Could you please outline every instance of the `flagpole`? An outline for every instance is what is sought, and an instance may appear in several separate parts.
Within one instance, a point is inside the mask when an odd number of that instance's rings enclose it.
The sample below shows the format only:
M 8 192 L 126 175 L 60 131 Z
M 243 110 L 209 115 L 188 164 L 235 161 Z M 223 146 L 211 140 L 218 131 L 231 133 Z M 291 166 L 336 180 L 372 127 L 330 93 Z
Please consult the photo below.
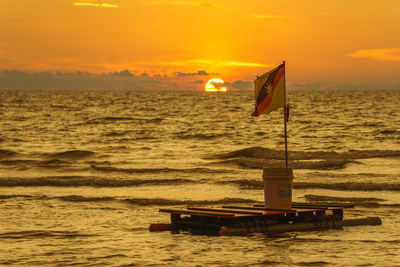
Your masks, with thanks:
M 285 74 L 283 75 L 284 81 L 284 108 L 283 106 L 284 113 L 283 111 L 284 117 L 284 125 L 285 147 L 285 164 L 287 169 L 288 167 L 288 157 L 287 140 L 287 114 L 286 97 L 286 70 L 285 61 L 283 61 L 283 64 L 285 68 Z

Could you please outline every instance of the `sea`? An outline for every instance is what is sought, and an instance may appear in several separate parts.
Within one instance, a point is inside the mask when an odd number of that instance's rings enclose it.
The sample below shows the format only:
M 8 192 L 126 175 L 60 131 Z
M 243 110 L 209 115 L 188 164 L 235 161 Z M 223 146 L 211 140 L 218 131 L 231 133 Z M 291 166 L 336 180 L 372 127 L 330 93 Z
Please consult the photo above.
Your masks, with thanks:
M 293 202 L 318 202 L 353 203 L 356 208 L 345 210 L 345 218 L 380 217 L 383 225 L 348 227 L 342 229 L 272 234 L 253 234 L 246 236 L 218 236 L 194 234 L 187 232 L 149 232 L 149 225 L 153 223 L 170 223 L 170 215 L 158 211 L 162 208 L 211 207 L 262 204 L 264 200 L 262 176 L 263 167 L 284 166 L 284 119 L 281 110 L 257 117 L 250 116 L 254 109 L 253 91 L 219 93 L 196 92 L 80 91 L 3 91 L 0 97 L 0 266 L 7 266 L 299 266 L 400 266 L 400 91 L 288 91 L 290 117 L 287 126 L 289 167 L 294 169 Z

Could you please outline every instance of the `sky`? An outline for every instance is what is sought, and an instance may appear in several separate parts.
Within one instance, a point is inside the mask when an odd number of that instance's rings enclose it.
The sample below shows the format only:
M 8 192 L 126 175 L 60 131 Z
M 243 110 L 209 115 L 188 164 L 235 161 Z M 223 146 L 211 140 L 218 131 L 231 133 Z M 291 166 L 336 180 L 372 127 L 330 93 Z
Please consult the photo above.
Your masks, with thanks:
M 231 84 L 239 82 L 247 83 L 286 60 L 286 79 L 289 85 L 317 87 L 346 85 L 363 86 L 400 86 L 400 0 L 279 0 L 212 0 L 208 1 L 182 0 L 0 0 L 0 68 L 2 79 L 10 73 L 22 75 L 50 73 L 54 77 L 76 74 L 81 77 L 83 72 L 104 77 L 123 77 L 113 74 L 128 71 L 137 83 L 144 80 L 162 83 L 165 88 L 173 86 L 183 89 L 187 87 L 202 88 L 209 78 L 221 78 Z

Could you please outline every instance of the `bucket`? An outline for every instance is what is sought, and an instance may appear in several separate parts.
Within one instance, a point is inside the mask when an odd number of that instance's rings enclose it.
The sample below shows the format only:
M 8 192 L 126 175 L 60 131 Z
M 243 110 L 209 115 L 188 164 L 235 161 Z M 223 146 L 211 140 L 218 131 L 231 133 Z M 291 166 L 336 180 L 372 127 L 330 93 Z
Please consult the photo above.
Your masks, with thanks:
M 265 208 L 272 209 L 292 209 L 292 192 L 293 170 L 290 168 L 264 168 L 263 171 L 264 193 L 265 204 Z

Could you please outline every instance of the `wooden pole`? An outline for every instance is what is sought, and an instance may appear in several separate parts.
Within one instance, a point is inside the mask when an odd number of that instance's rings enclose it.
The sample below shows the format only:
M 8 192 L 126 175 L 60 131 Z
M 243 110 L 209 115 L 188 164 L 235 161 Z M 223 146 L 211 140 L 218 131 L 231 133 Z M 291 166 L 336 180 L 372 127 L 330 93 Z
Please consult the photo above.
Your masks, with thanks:
M 284 112 L 283 111 L 284 117 L 284 125 L 285 147 L 285 164 L 287 169 L 288 167 L 288 157 L 287 140 L 287 112 L 286 95 L 286 70 L 285 61 L 283 61 L 283 64 L 285 68 L 284 81 L 284 108 L 283 106 Z

